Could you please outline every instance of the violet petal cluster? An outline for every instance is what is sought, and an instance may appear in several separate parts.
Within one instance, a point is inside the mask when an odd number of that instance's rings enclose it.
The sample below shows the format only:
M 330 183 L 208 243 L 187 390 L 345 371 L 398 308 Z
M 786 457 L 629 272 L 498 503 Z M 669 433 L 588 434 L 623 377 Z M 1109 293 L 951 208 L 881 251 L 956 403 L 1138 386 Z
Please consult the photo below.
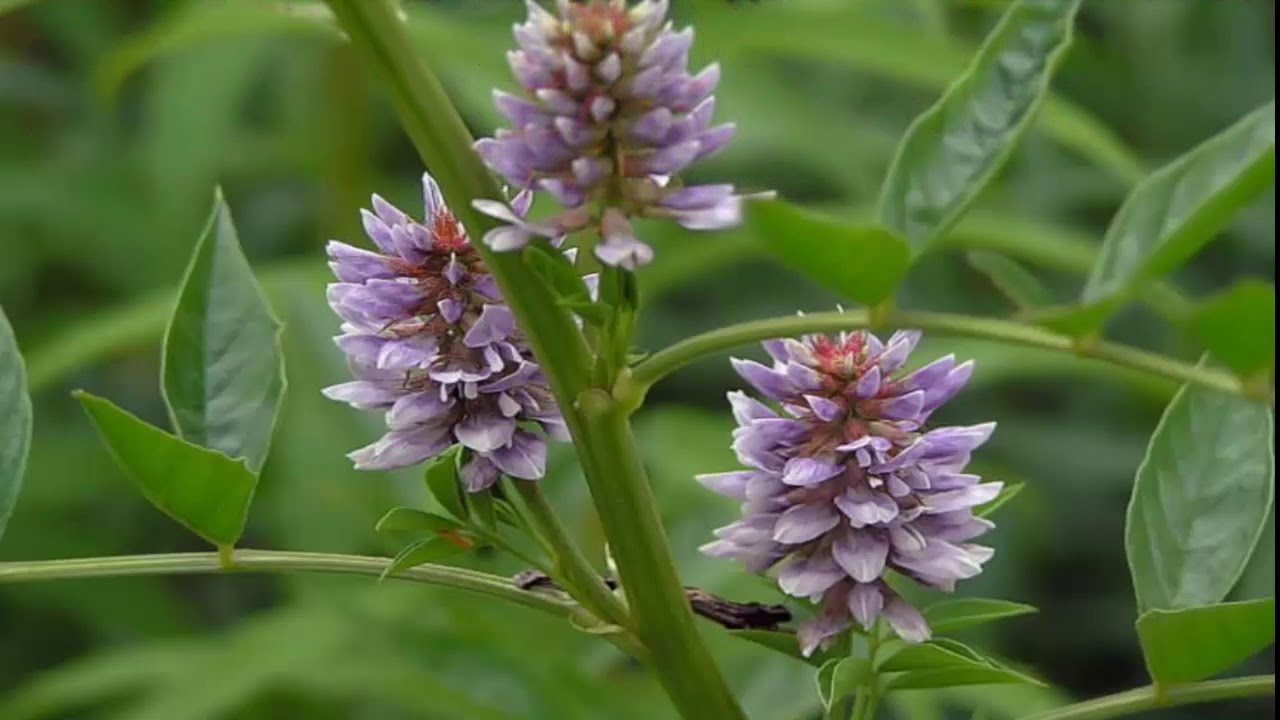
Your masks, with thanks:
M 512 225 L 487 234 L 484 241 L 496 250 L 517 249 L 535 235 L 554 237 L 592 226 L 603 237 L 594 253 L 605 264 L 631 270 L 652 260 L 652 248 L 636 238 L 628 218 L 635 216 L 666 217 L 690 229 L 718 229 L 740 223 L 742 197 L 728 184 L 684 186 L 673 178 L 688 165 L 722 147 L 734 136 L 733 124 L 711 125 L 720 68 L 715 63 L 694 75 L 688 71 L 688 52 L 693 39 L 692 28 L 676 32 L 666 20 L 669 0 L 645 0 L 629 7 L 626 0 L 557 0 L 555 14 L 528 0 L 528 19 L 513 29 L 519 47 L 507 57 L 525 96 L 495 92 L 495 104 L 512 126 L 476 143 L 476 149 L 488 166 L 515 187 L 549 193 L 567 210 L 543 223 L 523 223 L 491 201 L 479 201 L 477 208 Z
M 996 497 L 1002 486 L 963 472 L 973 450 L 988 440 L 996 424 L 937 428 L 926 425 L 931 414 L 960 390 L 972 373 L 972 361 L 958 364 L 950 354 L 909 373 L 901 370 L 920 337 L 919 331 L 895 332 L 885 344 L 871 333 L 858 331 L 834 336 L 819 335 L 763 343 L 774 365 L 734 359 L 735 370 L 781 412 L 739 391 L 728 394 L 737 424 L 732 447 L 745 470 L 698 476 L 709 489 L 743 501 L 743 519 L 715 531 L 718 539 L 701 548 L 707 555 L 737 559 L 755 573 L 776 568 L 779 587 L 790 596 L 809 598 L 821 605 L 815 617 L 797 629 L 802 650 L 807 656 L 855 623 L 868 630 L 881 617 L 904 640 L 920 643 L 931 636 L 923 616 L 883 581 L 889 570 L 936 589 L 951 592 L 957 581 L 978 575 L 994 550 L 969 542 L 994 526 L 971 511 Z
M 425 215 L 419 222 L 376 195 L 372 199 L 373 211 L 362 210 L 364 229 L 378 250 L 366 250 L 332 240 L 327 249 L 338 282 L 328 285 L 328 302 L 343 321 L 336 343 L 346 353 L 355 380 L 326 388 L 325 395 L 360 409 L 384 411 L 388 432 L 376 442 L 349 454 L 358 469 L 388 469 L 415 465 L 459 443 L 469 452 L 460 473 L 466 489 L 477 492 L 492 485 L 502 473 L 531 481 L 545 474 L 546 436 L 567 440 L 564 423 L 551 393 L 495 283 L 429 174 L 423 176 Z M 512 205 L 525 207 L 519 197 Z

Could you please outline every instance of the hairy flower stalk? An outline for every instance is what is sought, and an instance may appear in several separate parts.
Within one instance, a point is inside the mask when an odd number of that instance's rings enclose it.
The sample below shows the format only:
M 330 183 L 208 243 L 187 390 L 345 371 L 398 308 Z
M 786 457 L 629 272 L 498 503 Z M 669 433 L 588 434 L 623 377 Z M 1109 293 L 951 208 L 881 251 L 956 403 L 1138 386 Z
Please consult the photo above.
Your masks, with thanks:
M 495 91 L 496 106 L 513 126 L 475 144 L 486 164 L 514 187 L 546 192 L 567 209 L 543 222 L 524 222 L 499 202 L 476 200 L 476 208 L 510 224 L 486 233 L 485 242 L 498 251 L 521 247 L 533 236 L 557 237 L 590 227 L 603 238 L 593 251 L 603 264 L 631 270 L 652 260 L 653 250 L 635 237 L 629 218 L 638 216 L 668 218 L 690 229 L 719 229 L 740 223 L 742 197 L 728 184 L 684 186 L 675 176 L 688 165 L 724 146 L 734 135 L 734 124 L 711 125 L 720 68 L 714 63 L 695 75 L 688 72 L 688 51 L 694 35 L 690 27 L 676 33 L 666 19 L 668 0 L 645 0 L 628 8 L 626 0 L 556 0 L 556 15 L 528 0 L 528 19 L 513 30 L 520 49 L 509 53 L 509 61 L 525 97 Z
M 736 371 L 766 398 L 781 405 L 782 414 L 739 391 L 728 394 L 737 423 L 732 447 L 747 470 L 698 476 L 701 483 L 717 492 L 743 501 L 744 518 L 716 531 L 718 539 L 701 548 L 708 555 L 738 559 L 756 573 L 777 567 L 777 580 L 783 592 L 820 603 L 819 612 L 797 630 L 802 650 L 806 656 L 848 628 L 853 620 L 867 630 L 882 616 L 901 638 L 917 643 L 931 637 L 925 619 L 883 581 L 890 569 L 934 589 L 953 591 L 956 581 L 976 576 L 994 550 L 968 542 L 994 526 L 973 514 L 972 508 L 995 498 L 1002 485 L 963 472 L 972 451 L 987 440 L 996 424 L 934 428 L 927 426 L 928 417 L 962 388 L 972 372 L 972 361 L 957 365 L 950 354 L 909 373 L 900 371 L 920 337 L 919 331 L 895 332 L 886 344 L 867 331 L 768 341 L 763 345 L 774 361 L 772 368 L 750 360 L 733 360 Z
M 344 322 L 335 343 L 347 354 L 355 380 L 324 389 L 326 396 L 361 409 L 384 411 L 388 432 L 376 442 L 349 454 L 358 469 L 390 469 L 418 464 L 459 442 L 468 452 L 460 474 L 467 489 L 474 492 L 491 487 L 501 473 L 532 481 L 545 474 L 546 436 L 568 439 L 555 401 L 494 282 L 430 175 L 423 175 L 425 217 L 420 223 L 376 195 L 372 199 L 373 211 L 362 211 L 364 227 L 378 253 L 332 240 L 327 249 L 338 282 L 328 286 L 328 302 Z M 527 207 L 527 195 L 512 202 L 521 211 Z

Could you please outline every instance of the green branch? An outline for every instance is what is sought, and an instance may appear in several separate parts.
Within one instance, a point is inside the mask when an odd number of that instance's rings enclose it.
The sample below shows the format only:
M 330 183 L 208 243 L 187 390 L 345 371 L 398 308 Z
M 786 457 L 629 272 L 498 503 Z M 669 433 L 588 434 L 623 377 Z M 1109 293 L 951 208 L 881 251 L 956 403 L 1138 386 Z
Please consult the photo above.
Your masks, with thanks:
M 1255 697 L 1274 696 L 1275 686 L 1275 675 L 1268 675 L 1199 682 L 1156 689 L 1153 685 L 1071 705 L 1029 717 L 1024 720 L 1105 720 L 1148 710 L 1224 700 Z
M 1248 396 L 1249 392 L 1241 381 L 1228 373 L 1195 366 L 1175 359 L 1126 346 L 1102 341 L 1078 343 L 1070 337 L 1030 325 L 1004 320 L 945 313 L 914 311 L 892 311 L 876 322 L 875 326 L 910 328 L 952 335 L 993 340 L 1068 353 L 1125 367 L 1184 383 L 1198 384 L 1234 394 Z M 753 321 L 722 328 L 688 338 L 658 352 L 636 365 L 621 392 L 642 393 L 666 375 L 699 358 L 753 342 L 817 332 L 831 332 L 873 326 L 868 312 L 858 311 L 828 312 Z
M 62 579 L 133 576 L 224 573 L 305 573 L 358 575 L 380 577 L 392 561 L 385 558 L 336 554 L 238 549 L 234 551 L 232 568 L 223 568 L 217 552 L 141 555 L 0 563 L 0 584 Z M 462 568 L 425 564 L 397 573 L 391 579 L 455 588 L 502 599 L 566 618 L 578 608 L 577 604 L 565 598 L 523 590 L 505 578 Z

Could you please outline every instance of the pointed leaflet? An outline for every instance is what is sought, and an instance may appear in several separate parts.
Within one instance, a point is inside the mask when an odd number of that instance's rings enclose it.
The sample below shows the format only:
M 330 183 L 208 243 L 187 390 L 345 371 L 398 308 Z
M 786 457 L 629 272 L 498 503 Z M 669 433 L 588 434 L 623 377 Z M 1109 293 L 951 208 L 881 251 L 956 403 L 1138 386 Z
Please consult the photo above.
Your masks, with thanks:
M 889 296 L 906 273 L 910 262 L 910 251 L 904 240 L 885 228 L 872 225 L 854 225 L 813 213 L 782 201 L 751 203 L 748 212 L 748 223 L 760 241 L 785 263 L 816 282 L 857 302 L 873 305 Z
M 1015 683 L 1044 686 L 1040 680 L 1007 667 L 954 640 L 937 639 L 919 644 L 906 644 L 882 663 L 877 670 L 887 673 L 899 673 L 886 680 L 885 687 L 891 689 L 939 688 L 966 685 Z
M 24 365 L 13 332 L 4 313 L 0 308 L 0 537 L 3 537 L 7 522 L 16 504 L 23 477 L 31 436 L 32 410 L 26 387 Z
M 1081 307 L 1066 309 L 1045 318 L 1044 324 L 1072 334 L 1083 334 L 1097 329 L 1113 309 L 1144 283 L 1174 271 L 1228 225 L 1235 212 L 1249 202 L 1274 181 L 1274 105 L 1272 101 L 1149 176 L 1130 193 L 1108 227 L 1100 254 L 1081 295 Z
M 285 385 L 283 360 L 279 340 L 280 326 L 268 306 L 244 256 L 228 209 L 218 192 L 209 222 L 199 239 L 165 336 L 163 359 L 163 391 L 177 434 L 198 445 L 217 450 L 233 458 L 244 457 L 250 470 L 259 471 L 266 456 Z
M 444 510 L 459 521 L 464 521 L 468 518 L 467 501 L 460 485 L 458 465 L 462 446 L 456 445 L 429 461 L 424 471 L 424 477 L 428 490 Z
M 242 459 L 233 460 L 220 452 L 200 447 L 155 428 L 104 399 L 78 390 L 75 395 L 81 402 L 118 465 L 153 505 L 208 541 L 220 547 L 228 547 L 234 544 L 243 531 L 249 506 L 256 488 L 257 478 L 246 466 Z
M 427 512 L 405 507 L 396 507 L 387 512 L 376 524 L 375 528 L 376 532 L 394 532 L 435 533 L 460 530 L 464 527 L 458 522 Z
M 1227 670 L 1273 643 L 1275 635 L 1275 608 L 1274 597 L 1260 600 L 1225 603 L 1172 611 L 1154 610 L 1144 613 L 1137 623 L 1137 630 L 1150 675 L 1157 685 L 1193 682 Z
M 1198 306 L 1187 321 L 1188 330 L 1200 339 L 1211 354 L 1241 376 L 1265 375 L 1267 370 L 1274 367 L 1275 351 L 1275 289 L 1272 284 L 1256 280 L 1243 280 Z
M 464 548 L 441 537 L 435 537 L 417 541 L 403 548 L 384 570 L 380 576 L 380 580 L 396 575 L 414 567 L 439 560 L 458 553 Z
M 1001 600 L 973 598 L 957 598 L 936 603 L 923 610 L 924 617 L 935 634 L 940 634 L 983 623 L 1037 612 L 1037 608 L 1025 604 Z
M 1274 478 L 1273 415 L 1265 404 L 1197 386 L 1184 386 L 1172 400 L 1155 430 L 1137 476 L 1126 519 L 1126 550 L 1140 610 L 1185 608 L 1216 603 L 1224 599 L 1239 578 L 1259 538 L 1273 502 Z
M 769 649 L 778 653 L 809 664 L 816 668 L 820 668 L 830 660 L 840 658 L 847 654 L 839 642 L 829 648 L 816 650 L 808 659 L 801 654 L 799 643 L 794 633 L 774 630 L 743 629 L 727 631 L 729 635 Z
M 523 257 L 526 263 L 559 301 L 591 302 L 590 293 L 581 275 L 569 260 L 562 254 L 544 242 L 536 242 L 527 245 L 523 251 Z
M 845 657 L 828 660 L 820 667 L 815 678 L 818 688 L 819 699 L 825 709 L 830 711 L 832 705 L 853 694 L 866 685 L 873 677 L 870 664 L 865 657 Z
M 917 254 L 945 234 L 1002 166 L 1048 92 L 1052 76 L 1070 43 L 1072 22 L 1081 0 L 1021 0 L 1010 7 L 990 34 L 963 75 L 949 87 L 940 100 L 912 123 L 899 147 L 881 191 L 880 220 L 906 238 Z

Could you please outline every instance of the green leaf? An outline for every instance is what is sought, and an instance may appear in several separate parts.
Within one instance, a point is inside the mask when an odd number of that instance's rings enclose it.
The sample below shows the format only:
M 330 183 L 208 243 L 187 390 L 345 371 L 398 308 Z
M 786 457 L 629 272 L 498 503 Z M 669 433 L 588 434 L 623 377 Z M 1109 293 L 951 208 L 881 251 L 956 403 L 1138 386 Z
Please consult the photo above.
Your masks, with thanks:
M 873 669 L 869 660 L 869 650 L 865 636 L 845 634 L 840 644 L 849 645 L 848 639 L 852 638 L 852 647 L 845 649 L 834 647 L 830 648 L 826 658 L 819 663 L 819 668 L 815 677 L 819 698 L 824 708 L 830 710 L 834 704 L 855 693 L 859 689 L 874 681 Z
M 578 316 L 585 322 L 595 327 L 603 327 L 609 322 L 613 315 L 612 306 L 604 303 L 564 300 L 559 300 L 558 304 Z
M 559 301 L 567 301 L 579 303 L 591 303 L 591 298 L 588 289 L 580 273 L 564 255 L 544 242 L 535 242 L 527 245 L 523 251 L 523 256 L 526 263 Z
M 806 658 L 802 655 L 795 634 L 777 631 L 745 629 L 747 630 L 732 630 L 728 633 L 733 636 L 775 651 L 779 653 L 808 663 L 817 667 L 821 667 L 823 662 L 816 662 L 811 658 Z
M 970 626 L 1007 618 L 1036 613 L 1037 608 L 1025 604 L 1001 600 L 973 598 L 959 598 L 935 603 L 924 610 L 923 614 L 934 633 L 950 632 Z
M 967 254 L 969 264 L 987 277 L 996 289 L 1010 301 L 1019 311 L 1052 304 L 1052 298 L 1047 289 L 1043 287 L 1033 274 L 1016 261 L 998 253 L 987 251 L 972 251 Z
M 437 561 L 460 552 L 463 548 L 439 537 L 435 537 L 414 542 L 402 549 L 382 573 L 379 580 L 388 578 L 417 566 Z
M 524 525 L 523 521 L 511 503 L 505 500 L 495 498 L 493 502 L 495 511 L 496 519 L 507 525 L 521 529 Z
M 1100 325 L 1108 311 L 1145 282 L 1176 270 L 1227 226 L 1235 213 L 1274 181 L 1274 105 L 1272 101 L 1149 176 L 1130 193 L 1112 221 L 1104 238 L 1102 249 L 1080 297 L 1085 308 L 1076 312 L 1092 315 L 1081 322 L 1089 331 Z
M 1016 497 L 1025 487 L 1025 483 L 1012 483 L 1004 486 L 994 499 L 985 504 L 975 508 L 975 514 L 979 517 L 986 517 L 993 513 L 1005 504 Z
M 430 492 L 444 510 L 458 520 L 465 520 L 468 516 L 465 497 L 459 484 L 458 471 L 458 461 L 461 450 L 460 446 L 455 446 L 428 462 L 424 474 L 426 484 Z
M 1275 636 L 1275 602 L 1273 597 L 1260 600 L 1226 603 L 1176 610 L 1152 610 L 1143 614 L 1137 622 L 1137 629 L 1149 673 L 1157 686 L 1197 681 L 1227 670 L 1273 643 Z
M 972 685 L 999 684 L 1026 684 L 1043 687 L 1044 683 L 1032 677 L 1007 668 L 974 664 L 963 666 L 914 670 L 891 676 L 883 685 L 886 690 L 896 690 L 942 688 Z
M 1274 367 L 1275 355 L 1275 288 L 1271 283 L 1255 280 L 1243 280 L 1197 307 L 1187 322 L 1188 330 L 1202 341 L 1212 356 L 1243 376 L 1265 375 L 1266 371 Z
M 848 657 L 830 661 L 836 663 L 828 675 L 829 684 L 827 689 L 825 706 L 829 708 L 831 704 L 856 693 L 858 689 L 867 685 L 873 678 L 872 669 L 869 662 L 865 658 L 859 657 Z M 820 670 L 819 677 L 823 677 Z
M 827 64 L 890 81 L 896 85 L 929 91 L 944 91 L 974 53 L 954 32 L 934 38 L 871 3 L 827 2 L 794 7 L 791 3 L 762 4 L 750 12 L 737 12 L 730 3 L 723 3 L 723 11 L 711 21 L 702 16 L 699 23 L 699 42 L 709 42 L 723 61 L 741 58 L 745 61 L 778 56 Z M 1099 118 L 1063 97 L 1050 95 L 1035 122 L 1040 132 L 1081 155 L 1121 180 L 1134 183 L 1141 175 L 1140 160 Z M 722 5 L 714 1 L 705 3 L 699 14 L 706 15 L 708 6 Z M 1005 7 L 1008 0 L 998 0 L 984 4 Z
M 162 368 L 164 396 L 178 435 L 195 444 L 222 452 L 231 458 L 244 458 L 251 471 L 258 472 L 265 460 L 285 387 L 283 356 L 280 347 L 280 325 L 267 304 L 242 251 L 228 208 L 218 191 L 208 224 L 198 241 L 165 336 Z
M 1217 603 L 1225 598 L 1242 573 L 1262 531 L 1273 501 L 1274 477 L 1273 416 L 1266 404 L 1195 386 L 1184 386 L 1172 400 L 1155 430 L 1137 476 L 1126 519 L 1126 550 L 1140 610 L 1185 608 Z
M 823 663 L 819 668 L 815 676 L 815 681 L 817 688 L 819 698 L 824 710 L 829 710 L 833 701 L 832 694 L 832 684 L 836 668 L 842 660 L 838 658 L 833 658 Z
M 15 337 L 4 312 L 0 307 L 0 538 L 2 538 L 9 518 L 13 512 L 23 480 L 26 461 L 31 441 L 32 419 L 32 409 L 26 386 L 24 365 Z
M 919 644 L 906 644 L 882 663 L 878 670 L 887 673 L 899 673 L 889 677 L 885 684 L 885 689 L 911 689 L 953 687 L 963 685 L 1016 683 L 1045 686 L 1040 680 L 1011 669 L 955 640 L 940 638 Z
M 820 668 L 827 662 L 840 655 L 838 648 L 834 647 L 827 650 L 817 650 L 808 659 L 802 655 L 796 637 L 793 633 L 769 630 L 744 629 L 727 631 L 729 635 L 769 649 L 808 664 L 816 668 Z
M 377 522 L 375 529 L 379 532 L 427 532 L 431 533 L 460 530 L 463 526 L 456 521 L 433 514 L 406 507 L 398 507 L 390 510 Z
M 887 229 L 872 225 L 853 225 L 811 212 L 782 201 L 750 203 L 747 222 L 761 242 L 788 265 L 818 283 L 857 302 L 873 305 L 889 296 L 904 276 L 910 263 L 910 251 L 905 241 Z
M 900 672 L 951 667 L 968 667 L 976 664 L 986 666 L 973 652 L 958 652 L 935 640 L 918 644 L 904 644 L 902 648 L 878 666 L 880 672 Z
M 152 504 L 203 538 L 220 547 L 231 547 L 241 535 L 257 482 L 257 476 L 249 470 L 242 459 L 233 460 L 220 452 L 198 446 L 153 427 L 104 399 L 82 391 L 73 394 L 81 402 L 116 462 Z
M 1049 90 L 1051 78 L 1071 42 L 1072 23 L 1081 0 L 1021 0 L 1009 8 L 978 51 L 965 73 L 946 90 L 941 99 L 913 122 L 900 145 L 881 192 L 880 220 L 909 241 L 913 251 L 920 252 L 949 230 L 1004 163 Z
M 489 490 L 469 494 L 468 503 L 472 520 L 481 528 L 494 532 L 497 528 L 497 519 L 493 496 Z

